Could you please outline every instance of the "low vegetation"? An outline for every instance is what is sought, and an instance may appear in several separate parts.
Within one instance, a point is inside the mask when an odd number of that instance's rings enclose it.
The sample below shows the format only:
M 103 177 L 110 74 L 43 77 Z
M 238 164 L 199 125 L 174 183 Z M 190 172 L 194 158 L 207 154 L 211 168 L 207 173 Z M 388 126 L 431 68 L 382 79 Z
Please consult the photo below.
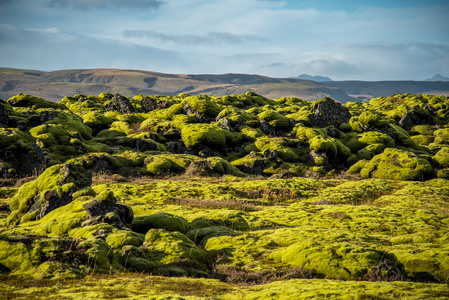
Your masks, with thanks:
M 437 96 L 404 94 L 372 99 L 369 103 L 351 102 L 344 105 L 327 98 L 311 102 L 295 98 L 268 99 L 250 92 L 246 94 L 218 97 L 181 95 L 175 96 L 137 96 L 131 98 L 105 93 L 95 96 L 75 95 L 54 103 L 28 95 L 20 94 L 0 103 L 0 298 L 146 298 L 152 296 L 164 299 L 174 298 L 273 299 L 280 298 L 417 299 L 449 297 L 449 98 Z

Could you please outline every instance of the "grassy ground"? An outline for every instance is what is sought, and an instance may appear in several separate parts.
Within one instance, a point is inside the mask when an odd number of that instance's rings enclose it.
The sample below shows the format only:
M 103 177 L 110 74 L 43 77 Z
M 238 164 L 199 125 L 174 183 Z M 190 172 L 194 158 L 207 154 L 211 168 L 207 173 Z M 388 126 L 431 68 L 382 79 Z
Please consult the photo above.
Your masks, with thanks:
M 343 179 L 320 180 L 301 178 L 279 180 L 260 178 L 246 179 L 231 177 L 193 177 L 181 176 L 162 179 L 143 177 L 132 179 L 121 178 L 100 173 L 94 176 L 93 190 L 113 190 L 119 201 L 132 207 L 136 218 L 166 213 L 186 219 L 191 229 L 201 220 L 210 220 L 226 226 L 226 234 L 216 234 L 220 230 L 215 227 L 215 233 L 200 242 L 201 230 L 187 232 L 187 236 L 208 252 L 217 254 L 207 278 L 171 277 L 153 276 L 147 273 L 129 273 L 115 270 L 113 274 L 101 273 L 89 268 L 81 278 L 60 276 L 56 279 L 37 278 L 29 275 L 5 276 L 0 277 L 0 299 L 110 299 L 114 298 L 133 299 L 375 299 L 442 299 L 449 297 L 448 276 L 449 249 L 447 245 L 449 218 L 447 208 L 449 197 L 449 187 L 444 179 L 425 182 L 404 182 L 376 179 L 350 181 Z M 376 255 L 394 255 L 402 269 L 402 277 L 375 273 L 380 264 Z M 33 222 L 10 229 L 5 228 L 5 213 L 0 220 L 0 235 L 11 236 L 18 234 L 42 234 L 42 224 Z M 7 204 L 17 188 L 3 188 L 1 202 Z

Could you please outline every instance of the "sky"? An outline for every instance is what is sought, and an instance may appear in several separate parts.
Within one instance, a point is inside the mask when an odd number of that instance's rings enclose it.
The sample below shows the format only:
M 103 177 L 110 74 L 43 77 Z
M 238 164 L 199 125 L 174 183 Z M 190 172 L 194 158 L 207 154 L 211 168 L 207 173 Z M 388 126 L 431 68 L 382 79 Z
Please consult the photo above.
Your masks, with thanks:
M 437 74 L 449 77 L 449 0 L 350 0 L 346 1 L 324 0 L 73 0 L 0 0 L 0 67 L 28 69 L 47 71 L 66 69 L 113 68 L 145 70 L 166 73 L 187 74 L 209 74 L 242 73 L 284 78 L 305 74 L 327 76 L 335 80 L 423 80 Z

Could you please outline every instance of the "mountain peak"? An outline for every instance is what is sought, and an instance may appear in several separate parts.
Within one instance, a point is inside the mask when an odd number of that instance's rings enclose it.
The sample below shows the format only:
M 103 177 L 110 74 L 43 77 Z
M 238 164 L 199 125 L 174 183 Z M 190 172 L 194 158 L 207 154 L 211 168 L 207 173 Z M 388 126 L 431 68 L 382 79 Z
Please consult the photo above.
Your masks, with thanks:
M 449 78 L 439 74 L 437 74 L 432 77 L 425 80 L 426 81 L 434 81 L 449 82 Z

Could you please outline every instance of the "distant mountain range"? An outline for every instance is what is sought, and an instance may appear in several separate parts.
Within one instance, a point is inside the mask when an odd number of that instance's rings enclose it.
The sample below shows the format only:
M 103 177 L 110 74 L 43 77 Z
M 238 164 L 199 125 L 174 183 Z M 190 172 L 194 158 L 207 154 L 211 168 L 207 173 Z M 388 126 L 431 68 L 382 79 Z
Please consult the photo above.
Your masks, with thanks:
M 76 94 L 97 95 L 104 92 L 117 93 L 131 97 L 138 94 L 151 95 L 177 95 L 181 93 L 187 93 L 193 95 L 205 94 L 213 96 L 220 96 L 234 94 L 240 94 L 252 91 L 271 99 L 276 99 L 282 97 L 296 97 L 308 100 L 313 100 L 325 97 L 330 97 L 343 103 L 350 101 L 366 101 L 372 98 L 382 96 L 388 96 L 398 93 L 418 93 L 449 96 L 449 82 L 415 81 L 378 81 L 374 82 L 360 81 L 331 81 L 323 82 L 294 78 L 273 78 L 257 75 L 240 74 L 200 75 L 169 74 L 136 70 L 110 69 L 94 69 L 64 70 L 49 72 L 31 70 L 0 68 L 0 98 L 5 100 L 19 93 L 26 93 L 56 102 L 61 100 L 65 96 L 71 96 Z
M 436 81 L 449 82 L 449 78 L 439 74 L 437 74 L 432 77 L 425 80 L 426 81 Z

